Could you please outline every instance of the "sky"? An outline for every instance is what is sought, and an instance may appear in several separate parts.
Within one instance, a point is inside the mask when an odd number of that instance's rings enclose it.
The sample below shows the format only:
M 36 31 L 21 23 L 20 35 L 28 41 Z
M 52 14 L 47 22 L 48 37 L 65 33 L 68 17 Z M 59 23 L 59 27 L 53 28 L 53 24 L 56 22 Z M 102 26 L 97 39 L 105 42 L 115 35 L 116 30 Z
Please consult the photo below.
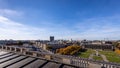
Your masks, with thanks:
M 49 36 L 55 36 L 55 39 L 72 39 L 70 38 L 77 40 L 87 39 L 92 40 L 102 40 L 106 39 L 113 40 L 119 40 L 120 38 L 120 0 L 0 0 L 0 39 L 4 40 L 5 39 L 24 40 L 35 40 L 39 39 L 44 40 L 48 40 L 49 38 Z

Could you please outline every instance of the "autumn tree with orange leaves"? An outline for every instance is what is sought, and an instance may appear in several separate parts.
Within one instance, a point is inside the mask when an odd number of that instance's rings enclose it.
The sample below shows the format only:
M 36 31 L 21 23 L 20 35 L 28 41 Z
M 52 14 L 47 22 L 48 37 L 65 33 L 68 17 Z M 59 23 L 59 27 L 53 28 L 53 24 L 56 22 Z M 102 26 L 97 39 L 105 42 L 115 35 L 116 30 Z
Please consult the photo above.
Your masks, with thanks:
M 65 48 L 61 48 L 56 50 L 57 53 L 64 55 L 72 55 L 78 52 L 81 48 L 80 46 L 76 45 L 73 45 L 69 46 Z

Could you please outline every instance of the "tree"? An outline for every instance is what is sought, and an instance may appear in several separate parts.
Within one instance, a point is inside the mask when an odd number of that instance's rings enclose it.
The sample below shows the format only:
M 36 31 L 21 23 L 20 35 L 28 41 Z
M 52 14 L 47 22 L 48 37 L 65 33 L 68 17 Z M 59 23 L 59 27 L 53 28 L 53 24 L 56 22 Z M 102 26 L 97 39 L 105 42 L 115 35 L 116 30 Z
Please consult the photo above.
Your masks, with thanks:
M 80 46 L 76 45 L 72 45 L 65 48 L 61 48 L 59 50 L 58 48 L 56 52 L 60 54 L 68 55 L 72 55 L 78 52 L 81 48 Z
M 120 49 L 116 49 L 115 52 L 118 54 L 120 54 Z
M 118 44 L 117 47 L 120 51 L 120 44 Z
M 116 47 L 115 52 L 118 54 L 120 54 L 120 43 L 116 42 L 115 42 L 112 44 Z
M 120 50 L 120 43 L 116 42 L 114 42 L 113 45 Z

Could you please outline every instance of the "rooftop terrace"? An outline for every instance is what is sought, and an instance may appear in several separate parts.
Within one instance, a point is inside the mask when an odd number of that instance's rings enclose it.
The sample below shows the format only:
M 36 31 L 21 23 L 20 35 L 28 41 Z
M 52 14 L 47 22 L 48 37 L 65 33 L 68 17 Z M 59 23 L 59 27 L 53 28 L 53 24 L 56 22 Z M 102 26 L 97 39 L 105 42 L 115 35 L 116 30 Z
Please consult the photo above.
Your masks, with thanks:
M 53 62 L 51 61 L 38 58 L 31 57 L 29 56 L 21 55 L 10 52 L 0 51 L 0 68 L 76 68 L 68 65 L 55 62 Z

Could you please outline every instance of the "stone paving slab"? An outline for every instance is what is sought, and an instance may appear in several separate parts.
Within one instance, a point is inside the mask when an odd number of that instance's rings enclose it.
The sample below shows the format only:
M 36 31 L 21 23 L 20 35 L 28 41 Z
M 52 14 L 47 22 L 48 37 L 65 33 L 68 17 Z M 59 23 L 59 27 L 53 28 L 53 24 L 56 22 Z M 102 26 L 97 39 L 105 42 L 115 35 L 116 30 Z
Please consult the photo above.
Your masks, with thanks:
M 54 62 L 49 62 L 44 66 L 41 68 L 49 68 L 47 67 L 52 68 L 60 68 L 58 67 L 62 64 L 52 63 Z
M 33 58 L 29 58 L 31 57 L 27 58 L 14 64 L 6 68 L 19 68 L 25 64 L 35 59 Z
M 6 54 L 8 52 L 0 51 L 0 55 Z
M 14 53 L 10 53 L 0 56 L 0 59 L 13 54 Z
M 13 55 L 11 56 L 10 56 L 6 58 L 0 60 L 0 64 L 5 61 L 8 62 L 6 61 L 17 56 L 19 55 Z
M 9 61 L 5 62 L 1 64 L 0 63 L 0 68 L 2 68 L 6 66 L 11 64 L 12 63 L 16 62 L 16 61 L 21 59 L 25 57 L 26 56 L 20 56 L 20 57 L 13 59 Z
M 25 68 L 39 68 L 44 62 L 45 64 L 45 60 L 37 60 L 24 67 Z

